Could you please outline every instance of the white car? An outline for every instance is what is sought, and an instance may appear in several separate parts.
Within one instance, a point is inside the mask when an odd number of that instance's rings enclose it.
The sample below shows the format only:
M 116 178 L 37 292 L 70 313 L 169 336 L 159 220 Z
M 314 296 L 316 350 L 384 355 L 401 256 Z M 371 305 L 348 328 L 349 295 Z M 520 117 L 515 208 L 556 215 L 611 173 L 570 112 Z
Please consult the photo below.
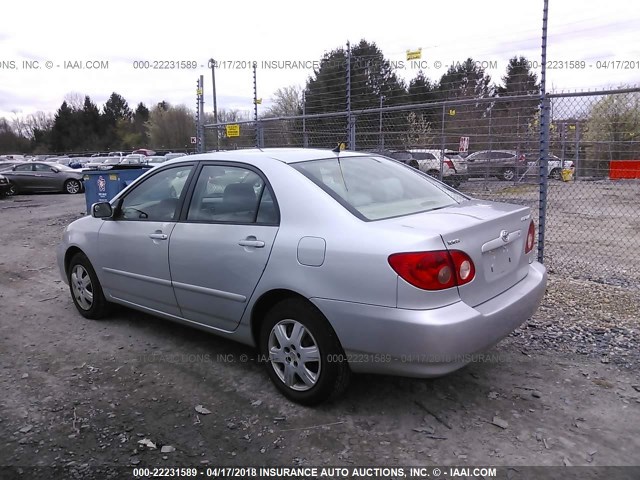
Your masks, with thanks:
M 564 160 L 564 166 L 562 160 L 558 157 L 554 155 L 550 155 L 548 159 L 548 164 L 547 169 L 548 173 L 548 177 L 552 179 L 559 180 L 562 178 L 562 169 L 574 169 L 575 167 L 574 162 L 570 160 Z M 537 175 L 539 171 L 535 168 L 538 164 L 537 160 L 533 162 L 527 162 L 529 174 Z

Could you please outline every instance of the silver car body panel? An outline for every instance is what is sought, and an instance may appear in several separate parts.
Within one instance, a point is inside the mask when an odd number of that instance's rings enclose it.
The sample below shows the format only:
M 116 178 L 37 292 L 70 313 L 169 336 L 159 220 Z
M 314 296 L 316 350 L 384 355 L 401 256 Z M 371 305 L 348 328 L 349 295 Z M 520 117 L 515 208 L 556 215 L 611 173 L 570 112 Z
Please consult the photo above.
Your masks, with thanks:
M 112 204 L 154 172 L 177 164 L 204 161 L 238 162 L 258 168 L 269 182 L 279 205 L 280 226 L 191 222 L 183 220 L 154 225 L 149 222 L 124 222 L 86 217 L 68 226 L 58 253 L 58 264 L 66 282 L 64 259 L 69 246 L 81 248 L 93 263 L 108 300 L 254 345 L 251 325 L 255 303 L 274 290 L 288 290 L 311 300 L 329 320 L 347 353 L 388 354 L 389 362 L 352 362 L 352 370 L 428 377 L 443 374 L 469 362 L 469 356 L 492 346 L 533 314 L 543 295 L 546 283 L 546 270 L 523 250 L 531 212 L 525 207 L 470 199 L 438 210 L 375 221 L 362 221 L 287 163 L 331 157 L 332 152 L 307 149 L 272 149 L 210 153 L 169 161 L 142 175 L 112 200 Z M 476 268 L 476 278 L 468 284 L 439 291 L 424 291 L 405 282 L 390 266 L 387 259 L 393 253 L 448 249 L 462 250 L 472 258 Z M 167 235 L 166 240 L 153 240 L 148 234 L 160 232 Z M 358 157 L 359 153 L 340 152 L 340 158 Z M 120 224 L 143 224 L 141 229 Z M 265 246 L 254 246 L 254 238 Z M 239 244 L 250 238 L 249 245 Z M 507 242 L 501 240 L 505 230 Z

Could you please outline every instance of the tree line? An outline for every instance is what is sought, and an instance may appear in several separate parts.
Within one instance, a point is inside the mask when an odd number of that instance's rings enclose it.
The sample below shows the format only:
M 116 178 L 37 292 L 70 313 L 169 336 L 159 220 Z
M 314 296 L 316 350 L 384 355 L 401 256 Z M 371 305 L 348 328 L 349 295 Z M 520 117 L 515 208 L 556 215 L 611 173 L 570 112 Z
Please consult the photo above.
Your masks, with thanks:
M 470 136 L 472 150 L 493 149 L 537 150 L 540 84 L 526 57 L 514 56 L 509 60 L 504 75 L 496 81 L 472 58 L 450 64 L 439 79 L 431 79 L 422 70 L 406 83 L 375 44 L 362 40 L 348 49 L 339 47 L 325 54 L 303 87 L 293 85 L 277 89 L 268 108 L 261 112 L 264 146 L 292 146 L 331 147 L 346 139 L 347 116 L 301 118 L 278 120 L 274 118 L 344 112 L 350 107 L 355 130 L 356 148 L 406 148 L 410 147 L 439 148 L 444 143 L 446 148 L 456 149 L 460 136 Z M 189 138 L 195 135 L 195 113 L 191 108 L 162 101 L 149 107 L 140 102 L 133 110 L 122 96 L 114 92 L 100 108 L 88 96 L 69 94 L 54 114 L 39 113 L 12 119 L 0 118 L 0 153 L 99 152 L 145 148 L 183 150 L 191 147 Z M 593 142 L 597 138 L 619 141 L 629 138 L 640 138 L 638 101 L 634 98 L 626 102 L 604 98 L 579 112 L 568 109 L 562 116 L 562 126 L 580 123 L 579 135 Z M 223 129 L 205 131 L 205 146 L 210 149 L 218 142 L 222 149 L 255 146 L 255 127 L 243 124 L 239 137 L 227 138 Z M 248 120 L 238 110 L 222 110 L 218 112 L 218 123 Z M 566 127 L 551 124 L 552 143 L 559 137 L 564 148 L 571 148 L 559 132 Z M 380 106 L 400 108 L 383 113 L 367 111 Z M 205 124 L 213 124 L 212 114 L 205 113 Z M 609 148 L 609 155 L 620 156 L 605 144 L 598 151 Z M 624 156 L 635 155 L 635 143 L 630 152 L 624 151 Z M 404 104 L 413 108 L 400 109 Z

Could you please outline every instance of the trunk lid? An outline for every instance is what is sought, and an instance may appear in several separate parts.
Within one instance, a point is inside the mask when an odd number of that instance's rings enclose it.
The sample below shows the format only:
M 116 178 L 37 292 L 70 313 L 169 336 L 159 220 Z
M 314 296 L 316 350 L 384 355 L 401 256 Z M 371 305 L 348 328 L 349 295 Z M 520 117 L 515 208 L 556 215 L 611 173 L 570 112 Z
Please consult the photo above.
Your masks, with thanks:
M 472 260 L 476 271 L 475 278 L 469 283 L 458 287 L 459 295 L 464 302 L 471 306 L 475 306 L 491 299 L 513 286 L 527 276 L 530 254 L 524 254 L 526 237 L 531 219 L 530 207 L 484 201 L 472 200 L 460 204 L 433 211 L 388 220 L 396 225 L 414 229 L 429 236 L 440 235 L 447 249 L 464 251 Z

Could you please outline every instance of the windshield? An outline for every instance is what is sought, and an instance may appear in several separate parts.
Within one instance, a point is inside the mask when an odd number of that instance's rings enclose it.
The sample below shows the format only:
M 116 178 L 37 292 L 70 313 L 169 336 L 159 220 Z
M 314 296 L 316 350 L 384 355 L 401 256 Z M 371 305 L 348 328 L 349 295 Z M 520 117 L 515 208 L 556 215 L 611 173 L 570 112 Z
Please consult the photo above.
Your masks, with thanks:
M 332 196 L 358 217 L 365 220 L 378 220 L 428 211 L 456 204 L 466 199 L 463 195 L 436 181 L 418 171 L 383 157 L 368 156 L 366 157 L 346 157 L 307 161 L 293 164 L 292 167 L 299 171 Z

